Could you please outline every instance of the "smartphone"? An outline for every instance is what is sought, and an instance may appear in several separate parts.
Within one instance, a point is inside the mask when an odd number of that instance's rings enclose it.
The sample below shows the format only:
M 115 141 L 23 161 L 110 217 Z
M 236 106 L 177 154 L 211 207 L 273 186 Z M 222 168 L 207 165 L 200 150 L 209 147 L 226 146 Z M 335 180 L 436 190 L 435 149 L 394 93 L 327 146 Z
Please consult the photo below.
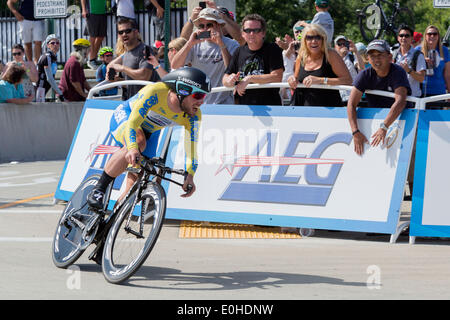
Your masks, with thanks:
M 199 32 L 201 33 L 197 34 L 196 38 L 199 39 L 206 39 L 211 38 L 211 34 L 210 31 L 202 31 L 204 32 Z
M 203 8 L 202 9 L 206 8 L 206 2 L 204 1 L 200 1 L 199 3 L 199 7 Z
M 154 55 L 154 53 L 151 47 L 147 45 L 146 44 L 143 51 L 144 57 L 144 59 L 147 60 L 149 59 L 151 55 Z

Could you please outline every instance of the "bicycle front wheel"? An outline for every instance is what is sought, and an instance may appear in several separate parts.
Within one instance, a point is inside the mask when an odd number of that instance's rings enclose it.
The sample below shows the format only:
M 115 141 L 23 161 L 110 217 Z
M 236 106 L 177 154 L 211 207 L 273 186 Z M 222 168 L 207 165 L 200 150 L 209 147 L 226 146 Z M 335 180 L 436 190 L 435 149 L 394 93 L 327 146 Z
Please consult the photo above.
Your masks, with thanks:
M 103 273 L 107 281 L 111 283 L 119 283 L 124 281 L 134 274 L 140 266 L 144 263 L 156 242 L 160 232 L 164 218 L 166 209 L 166 197 L 164 189 L 157 183 L 149 182 L 144 194 L 144 197 L 136 202 L 136 208 L 133 204 L 138 195 L 134 193 L 128 198 L 119 210 L 117 214 L 117 218 L 110 230 L 106 239 L 102 262 Z M 139 204 L 142 209 L 137 210 Z

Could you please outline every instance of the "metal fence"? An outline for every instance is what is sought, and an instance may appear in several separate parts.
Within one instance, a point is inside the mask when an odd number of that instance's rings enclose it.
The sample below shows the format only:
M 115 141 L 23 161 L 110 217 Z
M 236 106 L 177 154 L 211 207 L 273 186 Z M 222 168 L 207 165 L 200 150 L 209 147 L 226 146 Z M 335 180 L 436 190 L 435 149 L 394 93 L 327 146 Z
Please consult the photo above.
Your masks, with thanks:
M 88 38 L 84 33 L 86 25 L 86 20 L 80 17 L 81 8 L 77 6 L 70 6 L 68 9 L 68 17 L 64 18 L 57 18 L 50 20 L 46 19 L 46 30 L 50 30 L 53 26 L 53 32 L 60 36 L 61 40 L 60 50 L 58 54 L 58 63 L 63 63 L 67 61 L 73 48 L 71 44 L 76 39 L 81 37 Z M 18 32 L 19 28 L 17 21 L 8 9 L 0 18 L 0 59 L 5 63 L 12 60 L 11 48 L 13 44 L 22 43 Z M 148 10 L 140 10 L 136 12 L 136 18 L 143 41 L 147 44 L 152 44 L 156 41 L 155 33 L 155 29 Z M 170 34 L 172 39 L 178 37 L 184 24 L 188 20 L 187 7 L 172 7 L 170 20 L 171 22 Z M 102 46 L 109 46 L 114 48 L 117 40 L 116 23 L 116 17 L 111 13 L 107 13 L 107 35 L 103 41 Z

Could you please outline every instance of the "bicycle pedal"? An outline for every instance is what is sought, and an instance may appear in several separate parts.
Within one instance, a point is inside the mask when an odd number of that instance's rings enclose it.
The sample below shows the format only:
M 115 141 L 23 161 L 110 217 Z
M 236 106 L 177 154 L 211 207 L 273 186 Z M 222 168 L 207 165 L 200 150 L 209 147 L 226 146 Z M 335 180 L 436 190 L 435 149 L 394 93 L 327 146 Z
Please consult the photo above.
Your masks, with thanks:
M 136 232 L 129 227 L 125 227 L 124 229 L 126 232 L 131 234 L 135 236 L 139 239 L 143 239 L 145 237 L 140 234 L 141 233 Z

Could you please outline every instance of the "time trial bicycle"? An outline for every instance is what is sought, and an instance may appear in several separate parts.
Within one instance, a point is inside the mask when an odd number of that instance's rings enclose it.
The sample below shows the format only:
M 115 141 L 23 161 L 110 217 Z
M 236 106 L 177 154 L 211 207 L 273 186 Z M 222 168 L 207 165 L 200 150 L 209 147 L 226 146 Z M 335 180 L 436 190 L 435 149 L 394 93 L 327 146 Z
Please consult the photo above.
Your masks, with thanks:
M 164 220 L 166 209 L 166 194 L 159 182 L 163 179 L 180 186 L 184 185 L 165 176 L 167 174 L 178 174 L 187 177 L 187 172 L 183 170 L 176 170 L 165 166 L 161 158 L 150 158 L 143 157 L 140 168 L 131 167 L 126 170 L 137 173 L 139 177 L 122 200 L 118 201 L 112 210 L 107 210 L 111 195 L 113 182 L 109 185 L 105 194 L 105 201 L 102 209 L 91 208 L 87 203 L 87 198 L 89 194 L 96 185 L 101 175 L 93 175 L 83 181 L 73 194 L 66 206 L 59 220 L 53 240 L 52 251 L 53 262 L 57 267 L 66 268 L 75 262 L 91 244 L 97 245 L 88 258 L 102 265 L 103 275 L 109 283 L 120 283 L 131 277 L 146 260 L 157 240 Z M 189 184 L 188 189 L 193 188 Z

